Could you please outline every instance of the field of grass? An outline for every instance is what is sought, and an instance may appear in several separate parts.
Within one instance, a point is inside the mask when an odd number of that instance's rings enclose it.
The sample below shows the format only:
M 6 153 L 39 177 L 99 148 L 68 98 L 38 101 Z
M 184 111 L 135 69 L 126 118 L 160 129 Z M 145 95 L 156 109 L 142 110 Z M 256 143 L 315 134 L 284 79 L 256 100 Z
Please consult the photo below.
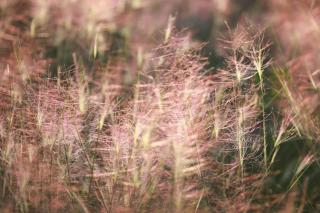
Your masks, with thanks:
M 298 212 L 320 212 L 320 1 L 315 0 L 61 0 L 0 0 L 0 212 L 9 213 L 65 212 L 76 213 L 187 212 Z

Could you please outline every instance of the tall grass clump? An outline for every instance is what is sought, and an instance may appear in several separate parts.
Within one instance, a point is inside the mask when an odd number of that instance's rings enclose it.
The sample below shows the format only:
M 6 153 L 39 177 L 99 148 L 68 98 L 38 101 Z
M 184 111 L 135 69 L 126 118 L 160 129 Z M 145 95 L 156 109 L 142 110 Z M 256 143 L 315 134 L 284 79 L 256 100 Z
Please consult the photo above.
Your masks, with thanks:
M 320 124 L 319 119 L 319 5 L 317 1 L 258 1 L 238 0 L 169 1 L 151 0 L 90 1 L 86 0 L 47 1 L 32 0 L 2 0 L 0 6 L 0 212 L 183 212 L 317 212 L 319 208 L 319 153 Z
M 216 208 L 222 210 L 226 208 L 225 203 L 233 203 L 227 211 L 248 211 L 255 208 L 256 194 L 262 186 L 263 174 L 263 169 L 267 167 L 263 164 L 266 154 L 265 150 L 264 110 L 261 104 L 261 90 L 263 86 L 264 71 L 269 63 L 265 55 L 268 44 L 264 44 L 262 38 L 261 34 L 252 34 L 246 29 L 242 27 L 238 27 L 235 31 L 229 31 L 229 37 L 222 40 L 222 46 L 224 50 L 225 63 L 225 67 L 218 70 L 210 77 L 215 90 L 212 104 L 213 110 L 213 118 L 211 122 L 211 139 L 214 143 L 216 148 L 211 151 L 219 169 L 217 177 L 211 177 L 218 186 L 213 186 L 218 191 L 212 197 L 215 202 Z M 217 174 L 217 171 L 210 174 Z
M 129 211 L 173 211 L 178 212 L 208 209 L 211 205 L 218 209 L 223 209 L 221 202 L 236 202 L 243 211 L 250 208 L 250 204 L 242 205 L 250 199 L 250 193 L 246 196 L 240 195 L 240 188 L 250 189 L 245 180 L 253 175 L 247 165 L 258 164 L 260 144 L 258 116 L 259 112 L 257 88 L 254 88 L 253 79 L 257 73 L 252 60 L 250 65 L 244 62 L 245 52 L 250 50 L 233 41 L 227 68 L 210 75 L 205 71 L 206 59 L 200 56 L 198 51 L 188 37 L 174 37 L 155 49 L 138 73 L 135 84 L 126 89 L 120 84 L 112 80 L 114 76 L 106 74 L 104 83 L 94 80 L 81 64 L 77 56 L 73 55 L 74 69 L 62 78 L 40 78 L 36 84 L 29 85 L 21 96 L 20 101 L 10 109 L 6 117 L 5 130 L 6 145 L 2 152 L 4 179 L 2 179 L 3 193 L 7 199 L 11 197 L 10 208 L 25 212 L 46 210 L 61 211 L 68 208 L 74 211 L 83 211 L 87 212 L 99 210 L 106 212 Z M 248 48 L 255 46 L 254 42 L 248 42 Z M 25 169 L 20 168 L 22 161 Z M 230 181 L 236 183 L 229 186 Z M 118 99 L 125 94 L 124 99 Z
M 208 110 L 207 104 L 210 90 L 206 86 L 206 81 L 201 77 L 200 72 L 204 64 L 200 56 L 194 55 L 188 46 L 188 40 L 177 38 L 162 46 L 157 49 L 146 70 L 142 70 L 139 74 L 137 82 L 132 89 L 132 98 L 122 110 L 122 114 L 114 118 L 116 123 L 110 126 L 110 135 L 105 135 L 105 141 L 100 141 L 101 145 L 109 148 L 103 152 L 109 156 L 116 156 L 112 158 L 105 158 L 100 169 L 96 175 L 98 179 L 113 182 L 113 199 L 107 203 L 110 209 L 124 207 L 133 210 L 144 211 L 156 209 L 162 212 L 167 210 L 179 212 L 188 209 L 197 209 L 205 191 L 204 187 L 201 183 L 202 172 L 206 164 L 204 154 L 208 145 L 205 141 L 205 127 Z M 107 190 L 108 184 L 98 186 L 111 197 Z

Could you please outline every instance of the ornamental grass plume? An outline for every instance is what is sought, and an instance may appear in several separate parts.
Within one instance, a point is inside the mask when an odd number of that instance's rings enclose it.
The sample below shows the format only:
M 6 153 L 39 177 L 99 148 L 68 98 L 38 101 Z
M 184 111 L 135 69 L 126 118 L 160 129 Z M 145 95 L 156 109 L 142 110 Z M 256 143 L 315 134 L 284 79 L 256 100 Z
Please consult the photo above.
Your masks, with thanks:
M 4 125 L 4 146 L 2 156 L 4 176 L 2 194 L 11 194 L 7 198 L 14 211 L 40 211 L 48 208 L 58 212 L 67 209 L 87 212 L 99 210 L 103 212 L 132 211 L 148 211 L 152 210 L 181 212 L 202 210 L 208 211 L 209 206 L 223 210 L 221 203 L 236 202 L 236 207 L 242 211 L 250 210 L 254 192 L 261 186 L 259 174 L 251 170 L 251 166 L 261 164 L 261 143 L 258 100 L 258 86 L 253 83 L 253 77 L 258 74 L 255 64 L 254 52 L 255 40 L 243 42 L 244 46 L 233 42 L 225 70 L 217 70 L 215 74 L 206 73 L 206 59 L 199 55 L 199 49 L 195 48 L 189 37 L 181 37 L 177 36 L 155 49 L 136 77 L 136 83 L 128 87 L 111 79 L 117 79 L 111 74 L 102 75 L 104 81 L 95 80 L 92 73 L 88 73 L 74 54 L 74 70 L 62 78 L 39 78 L 35 86 L 26 87 L 19 103 L 9 110 Z M 255 184 L 248 185 L 247 180 L 254 180 Z M 20 167 L 24 161 L 24 170 Z M 247 190 L 245 195 L 239 192 Z
M 45 1 L 34 0 L 12 1 L 2 0 L 0 4 L 0 180 L 0 211 L 15 212 L 237 212 L 284 211 L 310 211 L 318 209 L 318 144 L 320 132 L 319 119 L 319 53 L 319 4 L 315 1 L 267 1 L 253 1 L 258 10 L 243 6 L 247 1 L 165 1 L 152 0 L 96 1 L 94 6 L 89 0 Z M 234 20 L 242 21 L 245 16 L 253 18 L 252 22 L 270 26 L 263 31 L 256 27 L 237 24 Z M 222 39 L 217 40 L 217 32 L 223 32 Z M 265 40 L 273 40 L 272 45 Z
M 119 113 L 113 115 L 113 124 L 108 124 L 96 137 L 101 138 L 97 152 L 102 156 L 99 169 L 92 175 L 100 184 L 98 189 L 104 193 L 102 204 L 107 209 L 119 209 L 124 208 L 129 210 L 146 211 L 154 209 L 161 211 L 170 210 L 180 212 L 187 209 L 198 209 L 206 188 L 201 184 L 202 171 L 206 164 L 204 157 L 208 145 L 205 141 L 207 115 L 210 108 L 207 107 L 210 90 L 200 72 L 204 65 L 202 58 L 188 50 L 188 40 L 184 38 L 174 38 L 168 43 L 156 49 L 148 68 L 139 73 L 138 80 L 132 89 L 132 98 Z M 106 129 L 107 127 L 109 134 L 104 136 Z M 110 187 L 110 182 L 112 191 L 108 191 L 106 187 Z

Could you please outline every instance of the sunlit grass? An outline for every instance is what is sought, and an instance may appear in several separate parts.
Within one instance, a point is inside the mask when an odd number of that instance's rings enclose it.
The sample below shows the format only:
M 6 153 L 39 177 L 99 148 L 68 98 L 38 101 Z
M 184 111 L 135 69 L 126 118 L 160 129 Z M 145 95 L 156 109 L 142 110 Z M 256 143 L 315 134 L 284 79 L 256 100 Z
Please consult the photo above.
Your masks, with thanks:
M 320 123 L 319 108 L 319 4 L 315 1 L 271 1 L 254 3 L 252 7 L 242 5 L 242 1 L 159 1 L 131 0 L 111 1 L 68 0 L 61 2 L 32 0 L 10 1 L 0 0 L 0 211 L 11 212 L 227 212 L 299 211 L 314 212 L 319 210 L 318 192 Z M 240 21 L 245 14 L 253 23 L 245 24 Z M 203 36 L 209 40 L 199 41 Z

